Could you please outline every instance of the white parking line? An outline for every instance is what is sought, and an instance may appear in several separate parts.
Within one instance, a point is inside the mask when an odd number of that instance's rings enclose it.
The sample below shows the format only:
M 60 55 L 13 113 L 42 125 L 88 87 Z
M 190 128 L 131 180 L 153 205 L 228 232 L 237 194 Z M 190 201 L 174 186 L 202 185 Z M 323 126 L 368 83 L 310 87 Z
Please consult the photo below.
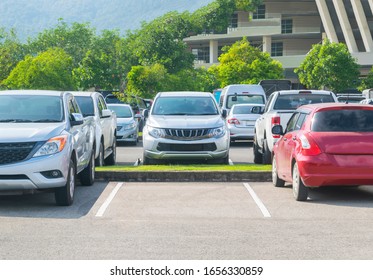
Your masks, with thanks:
M 94 216 L 98 217 L 102 217 L 104 214 L 107 208 L 121 187 L 122 187 L 123 183 L 118 183 L 114 189 L 112 191 L 108 197 L 99 209 L 96 215 Z
M 268 218 L 272 217 L 271 216 L 269 212 L 265 206 L 259 198 L 251 187 L 248 183 L 244 183 L 245 188 L 247 189 L 250 194 L 261 211 L 264 216 L 264 217 Z

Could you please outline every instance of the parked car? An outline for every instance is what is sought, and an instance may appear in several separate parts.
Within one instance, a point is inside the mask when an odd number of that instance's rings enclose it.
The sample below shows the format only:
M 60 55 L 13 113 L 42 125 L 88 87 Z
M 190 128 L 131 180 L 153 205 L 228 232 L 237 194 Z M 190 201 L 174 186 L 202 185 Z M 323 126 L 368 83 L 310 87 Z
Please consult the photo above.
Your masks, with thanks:
M 272 133 L 281 137 L 274 147 L 274 153 L 272 165 L 272 176 L 273 184 L 277 187 L 282 187 L 287 182 L 292 183 L 294 198 L 301 201 L 307 199 L 309 187 L 334 186 L 344 186 L 368 184 L 373 185 L 373 121 L 373 107 L 368 105 L 352 104 L 330 103 L 324 104 L 305 105 L 295 111 L 289 121 L 284 132 L 281 125 L 275 125 L 272 129 Z
M 258 118 L 255 124 L 255 133 L 253 145 L 254 163 L 270 164 L 274 145 L 279 138 L 279 135 L 273 135 L 271 130 L 274 125 L 280 124 L 285 127 L 293 112 L 299 107 L 306 104 L 320 103 L 337 102 L 335 94 L 329 91 L 311 90 L 287 90 L 283 91 L 279 91 L 272 93 L 267 102 L 264 109 L 264 113 Z
M 92 117 L 95 121 L 95 152 L 96 166 L 111 165 L 115 165 L 116 161 L 116 117 L 108 107 L 102 95 L 97 92 L 72 92 L 74 95 L 84 117 Z
M 253 140 L 254 136 L 254 132 L 256 119 L 260 116 L 261 112 L 263 112 L 264 105 L 252 104 L 237 104 L 233 105 L 226 119 L 228 128 L 230 133 L 230 141 L 241 140 Z
M 79 176 L 82 185 L 92 185 L 94 181 L 94 171 L 95 167 L 94 154 L 94 121 L 91 117 L 84 119 L 79 107 L 73 95 L 68 92 L 46 91 L 31 91 L 21 90 L 17 91 L 0 91 L 0 190 L 15 191 L 35 191 L 53 188 L 57 205 L 72 205 L 74 197 L 76 177 Z
M 338 102 L 345 103 L 358 103 L 366 98 L 360 93 L 361 94 L 350 94 L 346 93 L 348 94 L 336 94 L 338 101 Z
M 134 115 L 133 111 L 130 105 L 126 104 L 108 104 L 108 108 L 115 112 L 117 117 L 117 127 L 116 140 L 119 142 L 129 142 L 135 145 L 138 141 L 139 123 L 140 115 Z
M 223 90 L 221 91 L 219 104 L 221 108 L 226 110 L 228 114 L 233 105 L 245 103 L 250 104 L 266 104 L 266 96 L 264 91 L 261 85 L 237 84 L 233 85 L 229 85 L 223 88 Z
M 164 160 L 200 160 L 227 164 L 229 160 L 229 148 L 230 140 L 228 130 L 224 118 L 227 115 L 225 110 L 221 113 L 215 100 L 212 94 L 208 92 L 159 92 L 156 97 L 150 111 L 145 110 L 144 115 L 148 118 L 143 133 L 143 164 L 154 164 Z
M 362 104 L 368 104 L 373 105 L 373 99 L 365 99 L 359 102 Z

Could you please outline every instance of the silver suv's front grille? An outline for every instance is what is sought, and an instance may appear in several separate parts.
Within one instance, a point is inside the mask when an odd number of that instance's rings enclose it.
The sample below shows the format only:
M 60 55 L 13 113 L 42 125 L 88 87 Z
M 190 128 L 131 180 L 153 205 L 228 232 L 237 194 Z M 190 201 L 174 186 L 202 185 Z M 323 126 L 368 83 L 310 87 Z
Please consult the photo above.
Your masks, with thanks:
M 19 162 L 26 159 L 35 146 L 36 142 L 27 142 L 23 143 L 0 143 L 0 165 L 5 164 L 9 164 L 17 162 Z
M 209 138 L 210 130 L 211 129 L 165 129 L 165 138 L 179 140 L 196 140 L 200 139 Z

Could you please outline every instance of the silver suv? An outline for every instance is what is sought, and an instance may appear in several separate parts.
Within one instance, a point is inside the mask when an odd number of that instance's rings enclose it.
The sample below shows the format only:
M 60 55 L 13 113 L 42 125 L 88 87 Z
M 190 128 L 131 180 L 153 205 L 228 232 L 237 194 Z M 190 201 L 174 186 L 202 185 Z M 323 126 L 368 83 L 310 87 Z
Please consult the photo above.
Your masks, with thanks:
M 143 132 L 143 164 L 154 164 L 162 160 L 202 160 L 210 162 L 217 162 L 228 164 L 229 158 L 229 148 L 230 138 L 224 118 L 227 115 L 225 110 L 221 113 L 215 100 L 212 94 L 207 92 L 159 92 L 155 98 L 150 111 L 145 110 L 144 114 L 147 119 Z

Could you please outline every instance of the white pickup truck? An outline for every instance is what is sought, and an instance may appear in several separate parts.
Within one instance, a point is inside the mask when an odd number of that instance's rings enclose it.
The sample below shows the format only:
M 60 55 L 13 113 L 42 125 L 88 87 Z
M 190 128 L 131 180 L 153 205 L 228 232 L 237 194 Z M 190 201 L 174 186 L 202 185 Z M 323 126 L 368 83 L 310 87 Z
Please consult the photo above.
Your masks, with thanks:
M 255 131 L 253 147 L 254 159 L 254 163 L 271 164 L 273 146 L 280 136 L 272 134 L 271 130 L 274 125 L 281 125 L 285 129 L 288 121 L 295 110 L 302 105 L 316 103 L 338 102 L 335 94 L 329 91 L 319 90 L 286 90 L 282 91 L 277 91 L 271 94 L 264 109 L 264 113 L 258 118 L 255 124 Z
M 72 92 L 75 97 L 84 117 L 93 117 L 95 125 L 95 152 L 96 166 L 111 165 L 115 165 L 116 161 L 116 132 L 117 124 L 116 115 L 108 108 L 103 96 L 97 92 Z

